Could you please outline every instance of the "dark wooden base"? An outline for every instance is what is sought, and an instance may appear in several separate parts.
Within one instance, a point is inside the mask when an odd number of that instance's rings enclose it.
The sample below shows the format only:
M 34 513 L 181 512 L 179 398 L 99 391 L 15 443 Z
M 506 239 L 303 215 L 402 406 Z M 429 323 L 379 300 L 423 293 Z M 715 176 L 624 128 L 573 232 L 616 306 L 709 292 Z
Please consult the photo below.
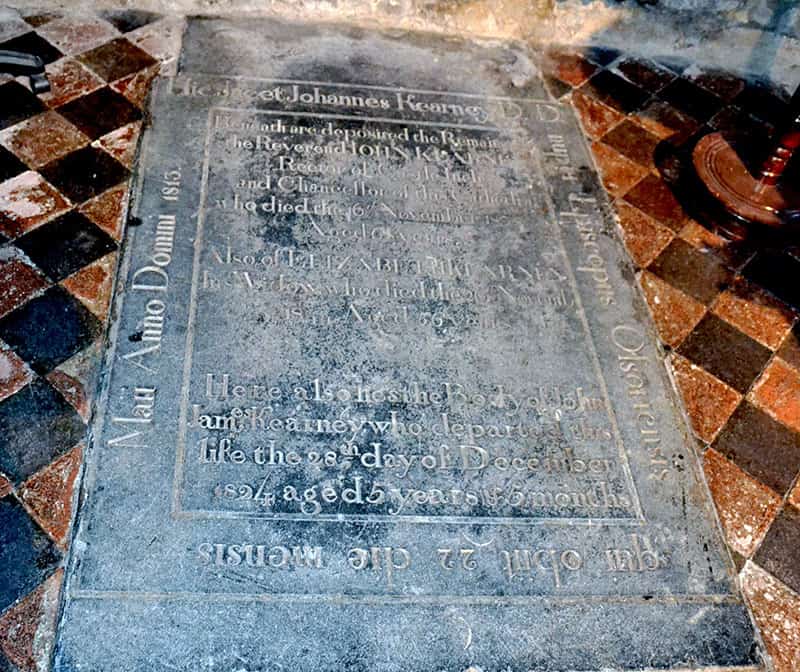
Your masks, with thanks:
M 708 190 L 730 213 L 744 224 L 754 224 L 779 229 L 800 218 L 800 194 L 785 184 L 776 186 L 763 183 L 758 177 L 754 177 L 745 164 L 735 146 L 718 132 L 706 136 L 698 142 L 693 152 L 693 162 L 698 175 Z M 739 230 L 737 238 L 745 232 Z

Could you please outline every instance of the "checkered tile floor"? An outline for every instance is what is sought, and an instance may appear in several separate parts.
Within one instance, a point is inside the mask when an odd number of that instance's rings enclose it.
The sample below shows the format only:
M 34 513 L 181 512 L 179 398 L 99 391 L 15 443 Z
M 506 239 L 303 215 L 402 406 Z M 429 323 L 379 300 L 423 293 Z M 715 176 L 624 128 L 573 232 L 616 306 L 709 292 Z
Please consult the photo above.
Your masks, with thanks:
M 687 152 L 696 138 L 712 129 L 743 129 L 754 146 L 763 146 L 786 110 L 786 91 L 673 60 L 645 62 L 608 49 L 551 50 L 541 65 L 553 96 L 570 100 L 579 114 L 659 333 L 668 365 L 683 399 L 728 542 L 739 568 L 742 585 L 778 672 L 800 669 L 800 388 L 800 247 L 763 248 L 751 243 L 731 243 L 713 232 L 719 214 L 705 205 L 685 172 Z M 0 79 L 0 671 L 42 672 L 47 669 L 77 479 L 96 378 L 132 169 L 149 83 L 158 72 L 173 68 L 181 30 L 180 20 L 136 11 L 117 11 L 91 15 L 32 14 L 0 25 L 0 49 L 23 49 L 44 57 L 53 91 L 37 98 L 16 80 Z

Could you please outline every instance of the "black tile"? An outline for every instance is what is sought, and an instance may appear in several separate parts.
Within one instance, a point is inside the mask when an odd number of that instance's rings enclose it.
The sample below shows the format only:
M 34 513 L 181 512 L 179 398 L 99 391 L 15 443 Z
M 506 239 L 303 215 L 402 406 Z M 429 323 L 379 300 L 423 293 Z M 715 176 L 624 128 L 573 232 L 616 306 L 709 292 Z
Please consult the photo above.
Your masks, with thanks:
M 741 393 L 745 393 L 771 357 L 771 351 L 731 325 L 711 313 L 707 313 L 678 349 L 678 353 L 701 367 Z
M 0 182 L 12 178 L 19 174 L 28 170 L 27 166 L 15 155 L 4 147 L 0 146 Z
M 788 97 L 782 90 L 765 82 L 748 82 L 740 93 L 733 100 L 735 105 L 751 115 L 774 126 L 782 126 L 788 123 L 789 108 Z
M 700 251 L 681 239 L 674 239 L 651 264 L 648 270 L 682 291 L 709 306 L 713 301 L 733 280 L 733 272 L 729 269 L 715 256 L 709 253 Z
M 55 286 L 10 313 L 0 320 L 0 337 L 10 345 L 16 353 L 38 373 L 45 374 L 87 346 L 101 334 L 101 325 L 97 318 L 65 290 L 59 286 Z
M 115 241 L 83 215 L 75 211 L 71 211 L 33 230 L 15 241 L 15 245 L 24 251 L 31 260 L 55 282 L 63 279 L 117 248 Z
M 158 19 L 162 16 L 156 13 L 138 10 L 109 10 L 100 12 L 101 17 L 115 26 L 121 33 L 126 33 L 151 23 Z
M 104 87 L 57 108 L 58 112 L 77 127 L 87 136 L 94 140 L 118 128 L 141 118 L 141 111 L 123 96 L 108 87 Z
M 132 74 L 156 64 L 156 59 L 124 38 L 118 38 L 80 55 L 77 59 L 101 77 L 107 82 L 112 82 Z
M 685 78 L 681 77 L 669 84 L 658 93 L 658 97 L 666 101 L 682 112 L 700 121 L 705 122 L 722 108 L 724 103 L 721 98 Z
M 613 69 L 634 84 L 652 93 L 657 92 L 675 79 L 676 75 L 650 61 L 632 58 L 626 58 L 615 65 Z
M 791 487 L 795 476 L 800 469 L 800 435 L 745 400 L 735 411 L 711 446 L 761 482 L 782 495 Z
M 627 114 L 640 109 L 650 99 L 650 94 L 616 74 L 607 70 L 601 70 L 580 87 L 579 91 Z
M 776 518 L 770 528 L 754 558 L 755 562 L 795 591 L 800 593 L 800 512 L 792 506 L 786 506 Z
M 587 47 L 584 51 L 585 57 L 597 64 L 603 66 L 607 66 L 619 57 L 621 52 L 618 50 L 612 48 L 600 47 Z
M 50 539 L 33 521 L 18 501 L 10 495 L 0 500 L 0 578 L 0 612 L 4 611 L 18 599 L 28 594 L 34 589 L 54 571 L 61 559 L 61 554 Z
M 4 42 L 0 43 L 0 50 L 11 50 L 20 51 L 37 55 L 47 64 L 51 63 L 61 58 L 64 54 L 49 42 L 34 31 L 32 31 L 18 36 Z
M 46 180 L 57 188 L 75 204 L 88 200 L 126 179 L 129 175 L 129 170 L 100 148 L 87 146 L 52 162 L 43 167 L 39 171 Z
M 800 311 L 800 267 L 800 261 L 789 254 L 785 254 L 775 251 L 758 253 L 744 268 L 743 275 L 750 280 L 758 284 L 795 309 Z
M 43 103 L 28 89 L 16 80 L 0 85 L 0 130 L 4 129 L 28 118 L 46 109 Z

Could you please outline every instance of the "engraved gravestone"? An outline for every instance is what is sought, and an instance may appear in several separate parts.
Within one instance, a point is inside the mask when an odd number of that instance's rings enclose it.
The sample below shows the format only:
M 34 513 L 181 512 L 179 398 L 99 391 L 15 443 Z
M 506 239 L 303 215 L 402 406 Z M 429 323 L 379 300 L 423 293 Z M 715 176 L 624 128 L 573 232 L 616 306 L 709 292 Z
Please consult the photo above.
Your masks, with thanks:
M 88 463 L 55 654 L 55 670 L 317 671 L 604 670 L 755 668 L 759 661 L 749 617 L 738 593 L 692 446 L 656 350 L 654 336 L 571 109 L 548 98 L 529 55 L 521 48 L 322 27 L 190 20 L 179 74 L 158 81 L 140 163 L 139 182 L 119 284 L 106 379 Z

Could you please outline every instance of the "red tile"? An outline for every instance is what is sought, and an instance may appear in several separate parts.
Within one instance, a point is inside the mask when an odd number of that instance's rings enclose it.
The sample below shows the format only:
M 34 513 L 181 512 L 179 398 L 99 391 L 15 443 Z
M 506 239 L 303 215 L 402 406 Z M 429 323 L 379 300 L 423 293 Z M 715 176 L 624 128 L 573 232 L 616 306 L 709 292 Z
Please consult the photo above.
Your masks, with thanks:
M 746 558 L 750 557 L 766 534 L 767 530 L 779 511 L 782 501 L 776 493 L 754 479 L 713 449 L 709 449 L 704 456 L 704 470 L 728 544 L 735 551 Z
M 571 51 L 553 50 L 546 55 L 543 66 L 544 72 L 574 87 L 580 86 L 586 81 L 597 71 L 598 67 L 587 60 L 581 55 Z
M 87 94 L 102 87 L 104 83 L 103 80 L 73 58 L 65 58 L 46 66 L 48 77 L 51 84 L 51 91 L 39 97 L 51 108 L 56 108 L 79 97 Z
M 753 387 L 750 397 L 753 402 L 777 420 L 800 433 L 800 371 L 794 369 L 778 358 L 774 358 L 763 372 Z
M 791 329 L 795 315 L 781 303 L 756 286 L 739 278 L 733 285 L 719 296 L 712 307 L 713 312 L 755 340 L 773 350 L 777 349 Z
M 0 184 L 0 228 L 3 233 L 11 237 L 16 237 L 55 217 L 69 209 L 70 205 L 64 196 L 36 172 L 28 171 Z
M 740 577 L 741 586 L 773 664 L 775 672 L 797 672 L 800 668 L 800 597 L 786 586 L 754 563 L 750 562 L 745 567 Z
M 111 88 L 122 94 L 130 101 L 141 108 L 144 106 L 153 81 L 159 73 L 159 66 L 157 65 L 121 79 L 111 84 Z
M 9 349 L 0 349 L 0 400 L 6 399 L 20 390 L 32 380 L 33 375 L 30 369 L 26 365 L 14 352 Z
M 127 168 L 131 169 L 133 165 L 136 153 L 141 126 L 141 122 L 133 122 L 111 132 L 95 141 L 92 146 L 100 147 L 110 154 Z
M 16 248 L 5 248 L 0 250 L 0 318 L 23 303 L 36 292 L 48 286 L 49 282 L 37 269 L 30 265 Z
M 614 204 L 619 218 L 625 244 L 627 249 L 637 266 L 644 268 L 650 264 L 669 243 L 673 237 L 673 233 L 668 229 L 658 224 L 636 208 L 618 199 Z
M 670 229 L 676 232 L 680 231 L 685 225 L 689 218 L 666 183 L 659 177 L 652 175 L 648 175 L 625 195 L 625 200 Z
M 148 53 L 132 43 L 124 37 L 120 37 L 97 47 L 78 56 L 78 60 L 106 81 L 110 83 L 133 74 L 156 64 L 156 60 Z
M 656 148 L 661 141 L 659 137 L 627 118 L 603 136 L 602 142 L 616 150 L 627 158 L 642 166 L 650 169 L 654 167 L 654 159 Z
M 604 187 L 614 197 L 622 196 L 645 176 L 649 172 L 646 168 L 628 159 L 615 150 L 601 142 L 594 142 L 591 147 Z
M 705 306 L 647 271 L 643 271 L 639 279 L 644 295 L 653 316 L 658 334 L 663 343 L 674 348 L 680 344 L 702 318 L 706 311 Z
M 35 474 L 18 488 L 18 496 L 40 526 L 62 550 L 66 547 L 71 519 L 74 490 L 82 461 L 83 447 L 80 444 Z
M 83 146 L 89 142 L 88 138 L 57 112 L 51 110 L 31 118 L 0 133 L 0 143 L 13 152 L 31 168 L 37 168 L 51 161 L 61 157 Z
M 64 280 L 60 283 L 75 296 L 101 320 L 105 320 L 110 303 L 114 272 L 116 265 L 117 253 L 110 253 Z
M 85 387 L 79 380 L 60 369 L 55 369 L 49 373 L 46 377 L 53 387 L 57 389 L 66 400 L 78 413 L 85 422 L 88 422 L 91 410 Z
M 681 394 L 688 417 L 695 434 L 704 442 L 711 443 L 734 411 L 742 398 L 740 394 L 712 375 L 677 354 L 673 354 L 669 360 L 676 384 Z
M 109 23 L 99 18 L 90 18 L 78 15 L 79 16 L 67 16 L 51 21 L 36 31 L 61 50 L 64 54 L 73 55 L 94 48 L 119 36 L 119 32 Z
M 594 98 L 579 91 L 574 91 L 571 97 L 572 103 L 580 119 L 585 132 L 590 138 L 599 139 L 626 117 L 622 114 Z
M 127 202 L 129 184 L 126 182 L 106 191 L 102 194 L 80 206 L 79 211 L 86 216 L 94 223 L 118 241 L 121 240 L 123 228 L 123 215 Z
M 56 619 L 59 605 L 59 596 L 63 578 L 63 570 L 59 569 L 32 592 L 0 617 L 0 648 L 8 660 L 22 672 L 38 672 L 48 670 L 55 632 Z

